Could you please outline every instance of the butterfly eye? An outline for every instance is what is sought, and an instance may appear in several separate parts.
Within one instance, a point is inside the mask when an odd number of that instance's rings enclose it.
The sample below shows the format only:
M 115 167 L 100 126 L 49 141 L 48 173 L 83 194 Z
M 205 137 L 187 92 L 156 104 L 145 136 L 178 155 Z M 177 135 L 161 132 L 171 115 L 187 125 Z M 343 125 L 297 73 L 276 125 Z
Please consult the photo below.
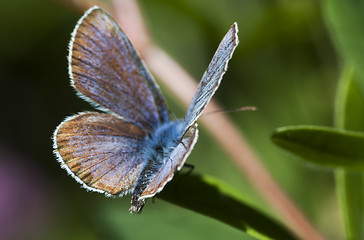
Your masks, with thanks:
M 155 149 L 158 154 L 162 154 L 163 152 L 163 147 L 159 145 L 158 144 L 155 148 Z

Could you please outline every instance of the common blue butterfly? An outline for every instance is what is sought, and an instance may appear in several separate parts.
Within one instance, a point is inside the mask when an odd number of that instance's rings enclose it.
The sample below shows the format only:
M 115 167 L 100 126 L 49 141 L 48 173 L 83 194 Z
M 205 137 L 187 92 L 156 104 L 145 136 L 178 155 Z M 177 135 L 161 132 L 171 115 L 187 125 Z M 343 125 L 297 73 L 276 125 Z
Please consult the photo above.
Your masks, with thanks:
M 87 11 L 78 22 L 73 32 L 69 47 L 69 73 L 72 85 L 77 91 L 80 96 L 90 102 L 103 112 L 83 112 L 67 118 L 55 130 L 53 138 L 54 144 L 54 151 L 62 167 L 84 187 L 88 190 L 104 193 L 108 196 L 132 193 L 130 212 L 140 212 L 148 198 L 152 197 L 161 190 L 172 179 L 175 170 L 180 170 L 195 144 L 198 137 L 197 120 L 217 89 L 226 70 L 228 63 L 238 43 L 237 24 L 233 24 L 221 42 L 201 80 L 196 93 L 190 104 L 185 119 L 171 120 L 163 97 L 156 83 L 145 67 L 126 35 L 112 17 L 102 9 L 96 6 Z

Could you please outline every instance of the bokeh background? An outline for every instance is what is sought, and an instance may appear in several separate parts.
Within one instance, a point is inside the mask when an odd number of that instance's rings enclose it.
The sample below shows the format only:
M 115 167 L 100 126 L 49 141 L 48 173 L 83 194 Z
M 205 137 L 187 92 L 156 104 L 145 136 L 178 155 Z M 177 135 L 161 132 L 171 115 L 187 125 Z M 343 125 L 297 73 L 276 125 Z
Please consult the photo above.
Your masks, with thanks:
M 0 99 L 1 105 L 0 132 L 0 239 L 167 239 L 242 239 L 241 232 L 220 222 L 157 199 L 148 202 L 141 215 L 132 215 L 128 213 L 130 197 L 118 198 L 106 198 L 100 194 L 87 192 L 61 169 L 53 154 L 51 137 L 55 128 L 65 117 L 84 110 L 93 110 L 89 104 L 78 98 L 69 84 L 67 69 L 67 50 L 70 34 L 81 14 L 73 5 L 73 1 L 49 0 L 15 0 L 0 2 Z M 238 22 L 240 43 L 229 65 L 229 69 L 215 98 L 226 110 L 247 105 L 257 106 L 258 111 L 232 113 L 228 115 L 236 124 L 272 174 L 318 229 L 329 239 L 342 239 L 342 227 L 334 189 L 333 175 L 330 170 L 309 166 L 273 145 L 269 139 L 273 130 L 280 126 L 304 124 L 332 126 L 335 90 L 341 65 L 326 26 L 321 3 L 315 0 L 173 0 L 138 0 L 149 29 L 156 43 L 175 59 L 196 79 L 200 79 L 222 37 L 233 22 Z M 256 192 L 237 168 L 202 126 L 199 141 L 187 162 L 196 166 L 194 171 L 220 178 L 241 191 L 251 205 L 274 218 L 280 219 Z M 169 107 L 179 118 L 184 116 L 186 109 L 161 85 Z

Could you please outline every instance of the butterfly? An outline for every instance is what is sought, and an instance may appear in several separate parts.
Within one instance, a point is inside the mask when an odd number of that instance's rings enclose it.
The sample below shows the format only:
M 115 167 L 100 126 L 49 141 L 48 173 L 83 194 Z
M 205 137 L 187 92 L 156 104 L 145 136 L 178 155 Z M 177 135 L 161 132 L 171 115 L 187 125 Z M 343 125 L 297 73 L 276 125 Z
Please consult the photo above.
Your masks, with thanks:
M 185 119 L 171 120 L 165 101 L 156 83 L 144 65 L 128 38 L 113 18 L 104 10 L 95 6 L 85 12 L 73 31 L 69 47 L 69 73 L 71 80 L 71 84 L 76 90 L 79 96 L 88 101 L 101 112 L 82 112 L 66 118 L 56 129 L 53 136 L 54 152 L 61 166 L 87 190 L 103 193 L 109 196 L 121 196 L 131 193 L 131 203 L 130 212 L 140 213 L 147 199 L 156 195 L 173 177 L 175 171 L 181 169 L 194 146 L 198 137 L 197 120 L 219 86 L 222 78 L 227 69 L 228 62 L 238 44 L 237 34 L 238 30 L 236 22 L 232 25 L 222 40 L 208 67 L 188 108 Z

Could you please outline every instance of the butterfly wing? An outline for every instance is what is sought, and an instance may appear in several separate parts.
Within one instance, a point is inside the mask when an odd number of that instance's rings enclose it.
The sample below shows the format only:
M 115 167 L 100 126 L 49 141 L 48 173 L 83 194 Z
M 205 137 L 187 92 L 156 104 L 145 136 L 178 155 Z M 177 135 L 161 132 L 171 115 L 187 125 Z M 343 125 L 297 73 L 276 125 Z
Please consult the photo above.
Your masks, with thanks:
M 193 124 L 201 114 L 203 110 L 211 99 L 214 94 L 219 86 L 223 76 L 227 70 L 228 63 L 231 58 L 234 51 L 238 44 L 238 38 L 237 34 L 238 30 L 237 23 L 234 23 L 230 28 L 222 40 L 217 49 L 211 61 L 200 82 L 196 93 L 190 104 L 185 118 L 186 128 L 187 128 Z
M 131 206 L 129 210 L 131 212 L 140 212 L 147 198 L 153 197 L 156 194 L 161 191 L 168 182 L 172 180 L 175 170 L 180 170 L 184 164 L 187 158 L 191 152 L 198 138 L 198 134 L 197 123 L 188 128 L 177 144 L 169 155 L 165 157 L 164 164 L 147 180 L 142 181 L 137 184 L 133 193 Z
M 122 195 L 131 191 L 134 187 L 140 173 L 144 167 L 142 152 L 145 133 L 140 127 L 132 123 L 126 121 L 116 116 L 104 113 L 88 112 L 90 113 L 81 113 L 68 119 L 59 125 L 54 134 L 54 146 L 55 152 L 62 167 L 66 169 L 70 175 L 83 185 L 86 189 L 103 193 L 107 195 Z
M 80 92 L 82 97 L 97 105 L 103 110 L 109 110 L 121 116 L 127 121 L 135 123 L 148 130 L 152 130 L 156 126 L 169 120 L 168 113 L 164 99 L 159 90 L 158 86 L 145 67 L 126 35 L 112 17 L 105 11 L 97 7 L 93 7 L 87 11 L 79 21 L 75 29 L 72 34 L 72 38 L 70 43 L 69 64 L 69 73 L 71 77 L 73 86 Z

